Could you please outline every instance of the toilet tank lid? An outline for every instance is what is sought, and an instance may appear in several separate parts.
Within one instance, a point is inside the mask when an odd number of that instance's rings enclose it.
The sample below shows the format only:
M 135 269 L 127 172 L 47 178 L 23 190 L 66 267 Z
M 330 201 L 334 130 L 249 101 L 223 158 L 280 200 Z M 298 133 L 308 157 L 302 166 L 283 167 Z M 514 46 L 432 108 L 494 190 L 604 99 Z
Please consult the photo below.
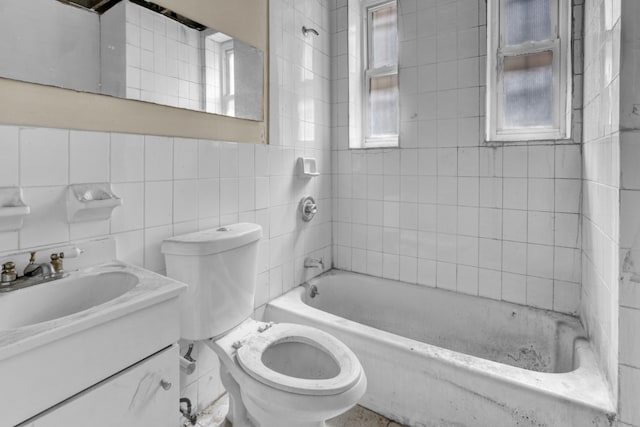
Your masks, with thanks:
M 237 248 L 256 241 L 262 237 L 262 228 L 259 224 L 245 223 L 240 223 L 217 228 L 200 231 L 178 236 L 171 237 L 163 241 L 161 249 L 163 254 L 182 255 L 209 255 L 218 253 Z

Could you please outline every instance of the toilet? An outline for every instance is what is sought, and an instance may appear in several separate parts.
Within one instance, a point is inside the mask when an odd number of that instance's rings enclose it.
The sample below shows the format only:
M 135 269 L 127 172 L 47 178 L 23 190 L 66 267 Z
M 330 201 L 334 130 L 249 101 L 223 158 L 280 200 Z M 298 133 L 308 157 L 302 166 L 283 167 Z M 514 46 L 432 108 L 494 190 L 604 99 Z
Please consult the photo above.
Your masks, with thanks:
M 166 260 L 167 275 L 188 285 L 187 291 L 181 298 L 181 335 L 183 340 L 196 341 L 202 340 L 219 356 L 221 380 L 229 395 L 229 412 L 227 417 L 234 427 L 323 427 L 327 419 L 337 416 L 354 406 L 366 391 L 366 376 L 356 356 L 345 344 L 326 332 L 307 326 L 283 323 L 277 324 L 261 322 L 252 319 L 257 268 L 257 252 L 262 230 L 258 224 L 241 223 L 169 238 L 162 243 L 162 250 Z

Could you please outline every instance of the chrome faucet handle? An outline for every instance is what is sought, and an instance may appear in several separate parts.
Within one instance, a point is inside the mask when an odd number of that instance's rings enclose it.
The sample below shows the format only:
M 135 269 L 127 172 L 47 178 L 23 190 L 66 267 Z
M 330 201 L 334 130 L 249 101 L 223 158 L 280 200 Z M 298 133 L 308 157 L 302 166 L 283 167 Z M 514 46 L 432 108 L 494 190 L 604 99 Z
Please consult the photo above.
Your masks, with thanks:
M 55 253 L 51 254 L 50 257 L 51 263 L 50 263 L 53 268 L 53 272 L 56 273 L 60 273 L 64 272 L 63 263 L 64 254 L 65 253 L 61 252 L 59 254 Z
M 7 285 L 17 280 L 17 274 L 15 270 L 15 262 L 9 261 L 2 265 L 2 270 L 0 274 L 0 283 L 3 285 Z
M 23 271 L 23 275 L 29 277 L 37 276 L 37 275 L 41 274 L 42 269 L 41 266 L 35 263 L 36 252 L 32 251 L 31 253 L 30 251 L 30 257 L 29 262 Z

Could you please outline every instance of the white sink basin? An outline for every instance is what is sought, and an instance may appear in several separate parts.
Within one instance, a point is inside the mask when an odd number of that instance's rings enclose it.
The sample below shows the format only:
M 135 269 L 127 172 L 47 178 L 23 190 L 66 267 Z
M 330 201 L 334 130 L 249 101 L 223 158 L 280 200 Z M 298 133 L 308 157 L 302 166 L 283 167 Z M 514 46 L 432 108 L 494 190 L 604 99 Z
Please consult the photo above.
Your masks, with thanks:
M 110 271 L 81 277 L 71 276 L 3 294 L 0 300 L 0 330 L 12 329 L 47 321 L 70 315 L 107 302 L 124 294 L 134 288 L 139 282 L 139 278 L 130 272 L 116 271 Z
M 53 406 L 178 341 L 180 336 L 179 321 L 179 295 L 187 286 L 139 267 L 113 260 L 115 256 L 115 242 L 112 238 L 84 244 L 84 256 L 64 262 L 70 272 L 68 277 L 0 294 L 0 402 L 12 402 L 2 406 L 0 425 L 17 425 Z M 27 254 L 21 254 L 15 259 L 27 259 Z

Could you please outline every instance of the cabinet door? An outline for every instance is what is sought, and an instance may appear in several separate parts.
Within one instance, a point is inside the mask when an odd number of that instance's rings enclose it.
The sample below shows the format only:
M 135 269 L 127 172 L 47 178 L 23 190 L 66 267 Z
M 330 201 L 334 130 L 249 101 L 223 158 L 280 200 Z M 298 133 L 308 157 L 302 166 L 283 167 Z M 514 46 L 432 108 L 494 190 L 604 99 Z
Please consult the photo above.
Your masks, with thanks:
M 179 370 L 177 345 L 173 346 L 141 362 L 57 405 L 33 421 L 33 427 L 87 427 L 139 427 L 143 426 L 164 427 L 176 427 L 179 423 Z

